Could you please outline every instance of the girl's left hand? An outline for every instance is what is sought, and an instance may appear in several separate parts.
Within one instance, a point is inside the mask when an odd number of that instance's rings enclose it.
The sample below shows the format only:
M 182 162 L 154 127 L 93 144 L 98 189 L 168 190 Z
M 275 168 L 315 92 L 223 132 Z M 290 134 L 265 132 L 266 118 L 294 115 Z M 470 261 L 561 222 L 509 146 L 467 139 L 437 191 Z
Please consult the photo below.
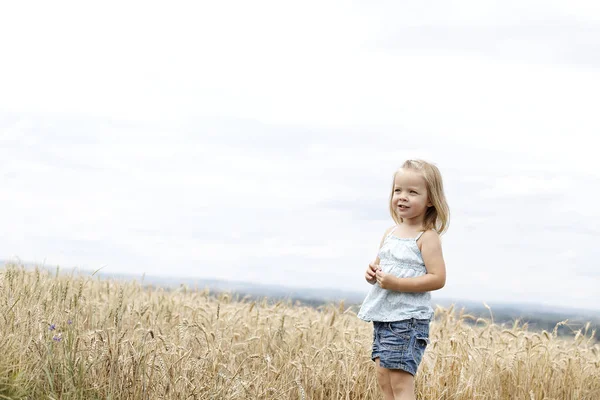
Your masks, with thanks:
M 376 273 L 376 277 L 377 283 L 381 288 L 386 289 L 390 289 L 392 285 L 394 278 L 394 276 L 388 273 L 383 272 L 382 270 L 378 270 Z

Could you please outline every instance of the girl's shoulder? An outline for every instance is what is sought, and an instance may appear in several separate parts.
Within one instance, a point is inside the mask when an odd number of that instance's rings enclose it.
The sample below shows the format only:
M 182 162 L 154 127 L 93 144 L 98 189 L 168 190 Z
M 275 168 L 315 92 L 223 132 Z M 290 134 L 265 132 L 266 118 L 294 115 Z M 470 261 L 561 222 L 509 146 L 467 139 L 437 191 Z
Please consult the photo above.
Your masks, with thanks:
M 423 231 L 423 232 L 421 236 L 423 238 L 427 238 L 432 239 L 436 238 L 438 239 L 440 238 L 440 234 L 435 230 L 431 229 Z
M 393 226 L 387 229 L 386 230 L 381 240 L 380 247 L 382 247 L 384 243 L 387 239 L 392 233 L 396 227 L 396 225 Z
M 385 234 L 385 236 L 389 235 L 390 233 L 394 231 L 397 226 L 398 225 L 394 225 L 386 229 Z
M 424 231 L 423 232 L 421 236 L 420 234 L 420 237 L 417 242 L 419 249 L 422 249 L 422 247 L 425 243 L 428 247 L 433 246 L 441 246 L 441 239 L 440 234 L 436 231 L 432 229 Z

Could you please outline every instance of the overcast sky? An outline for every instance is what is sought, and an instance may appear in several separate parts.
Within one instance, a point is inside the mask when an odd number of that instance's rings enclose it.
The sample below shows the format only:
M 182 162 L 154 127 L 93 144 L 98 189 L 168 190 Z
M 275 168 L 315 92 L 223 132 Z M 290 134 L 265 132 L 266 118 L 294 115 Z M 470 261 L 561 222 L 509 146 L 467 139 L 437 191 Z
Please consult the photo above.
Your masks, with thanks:
M 600 130 L 600 3 L 594 1 L 423 1 L 306 1 L 298 2 L 274 1 L 171 2 L 155 7 L 146 2 L 100 2 L 94 8 L 83 2 L 12 3 L 0 6 L 0 217 L 0 258 L 89 269 L 105 266 L 104 272 L 228 279 L 294 286 L 368 290 L 363 270 L 374 259 L 384 230 L 393 224 L 386 208 L 393 172 L 406 158 L 424 158 L 437 164 L 443 174 L 452 218 L 443 242 L 448 277 L 446 287 L 433 296 L 492 302 L 525 302 L 600 309 L 600 208 L 595 204 L 600 194 L 600 160 L 596 138 Z

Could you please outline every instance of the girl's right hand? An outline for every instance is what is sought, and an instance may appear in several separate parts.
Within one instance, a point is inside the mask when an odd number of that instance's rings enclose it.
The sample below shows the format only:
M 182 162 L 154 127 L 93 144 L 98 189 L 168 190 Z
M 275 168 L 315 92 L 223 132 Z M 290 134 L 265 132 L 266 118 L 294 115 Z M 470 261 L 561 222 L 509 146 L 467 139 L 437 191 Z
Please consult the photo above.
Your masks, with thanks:
M 370 284 L 374 284 L 377 282 L 376 275 L 377 270 L 381 270 L 378 264 L 369 264 L 369 266 L 365 274 L 365 278 Z

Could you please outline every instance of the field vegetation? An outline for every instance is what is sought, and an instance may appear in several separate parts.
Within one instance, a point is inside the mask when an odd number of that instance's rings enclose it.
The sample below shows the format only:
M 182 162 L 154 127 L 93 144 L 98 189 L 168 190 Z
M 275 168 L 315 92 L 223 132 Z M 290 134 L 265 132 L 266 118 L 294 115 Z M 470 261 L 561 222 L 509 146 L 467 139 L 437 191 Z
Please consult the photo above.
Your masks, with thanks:
M 183 286 L 175 290 L 147 287 L 135 281 L 125 282 L 98 279 L 93 276 L 65 275 L 38 269 L 29 272 L 19 265 L 7 265 L 0 273 L 0 380 L 0 399 L 380 399 L 373 363 L 370 359 L 372 327 L 357 319 L 355 312 L 341 303 L 312 308 L 286 301 L 240 299 L 230 294 L 213 295 L 204 289 L 196 290 Z M 570 337 L 559 337 L 556 330 L 533 332 L 517 322 L 509 326 L 494 324 L 492 315 L 487 319 L 472 316 L 453 309 L 438 308 L 431 329 L 430 342 L 417 377 L 418 399 L 600 399 L 600 347 L 588 325 L 575 328 Z

